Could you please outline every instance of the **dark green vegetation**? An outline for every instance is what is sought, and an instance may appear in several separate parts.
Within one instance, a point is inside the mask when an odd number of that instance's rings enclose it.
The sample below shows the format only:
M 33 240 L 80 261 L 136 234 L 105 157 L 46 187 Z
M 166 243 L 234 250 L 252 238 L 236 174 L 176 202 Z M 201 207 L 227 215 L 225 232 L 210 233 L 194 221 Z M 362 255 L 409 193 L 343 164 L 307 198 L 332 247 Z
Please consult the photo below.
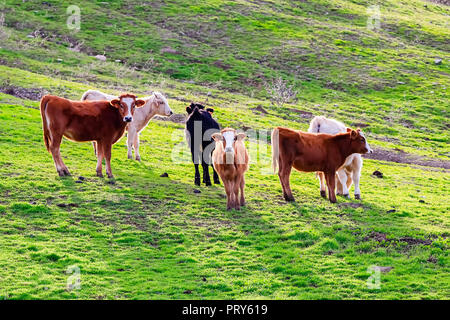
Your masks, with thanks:
M 37 99 L 46 91 L 77 100 L 86 89 L 95 88 L 110 92 L 130 91 L 144 95 L 155 89 L 166 93 L 173 111 L 180 114 L 192 99 L 216 108 L 215 116 L 224 127 L 269 129 L 277 125 L 305 129 L 313 114 L 327 114 L 350 125 L 363 127 L 374 149 L 401 149 L 415 159 L 423 157 L 446 166 L 449 160 L 449 33 L 448 24 L 449 7 L 422 1 L 382 1 L 380 29 L 368 30 L 366 1 L 176 1 L 81 1 L 81 30 L 77 33 L 66 29 L 68 1 L 0 1 L 0 110 L 0 298 L 55 298 L 130 299 L 197 298 L 412 299 L 448 298 L 450 294 L 449 256 L 449 173 L 446 169 L 365 159 L 362 177 L 362 202 L 340 198 L 336 206 L 319 197 L 318 183 L 313 173 L 294 173 L 291 178 L 297 204 L 284 203 L 277 176 L 266 174 L 270 167 L 270 146 L 262 143 L 247 175 L 247 208 L 241 211 L 226 212 L 223 187 L 198 188 L 202 193 L 194 194 L 193 169 L 183 139 L 183 124 L 166 121 L 152 121 L 141 137 L 142 164 L 126 160 L 124 138 L 114 146 L 112 165 L 116 184 L 95 177 L 95 159 L 90 144 L 62 143 L 62 154 L 74 178 L 58 178 L 49 153 L 45 152 Z M 291 103 L 276 107 L 265 89 L 280 76 L 298 93 Z M 367 289 L 368 268 L 373 265 L 394 268 L 381 275 L 380 289 Z M 75 265 L 81 269 L 81 290 L 66 290 L 67 267 Z M 371 175 L 376 168 L 385 174 L 382 180 Z M 106 63 L 91 56 L 106 54 Z M 249 148 L 257 149 L 255 141 L 249 141 Z M 175 153 L 184 161 L 171 161 Z M 170 178 L 159 177 L 166 171 Z M 78 176 L 86 178 L 77 184 Z

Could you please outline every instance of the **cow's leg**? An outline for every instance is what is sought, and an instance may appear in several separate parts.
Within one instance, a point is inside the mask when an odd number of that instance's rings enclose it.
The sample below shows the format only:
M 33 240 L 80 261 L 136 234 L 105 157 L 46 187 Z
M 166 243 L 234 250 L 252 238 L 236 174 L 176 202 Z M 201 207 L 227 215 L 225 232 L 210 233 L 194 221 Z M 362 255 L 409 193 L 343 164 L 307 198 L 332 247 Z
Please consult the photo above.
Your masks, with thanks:
M 106 172 L 109 179 L 115 178 L 114 177 L 112 173 L 111 166 L 111 152 L 112 144 L 110 143 L 104 143 L 103 146 L 103 153 L 105 160 L 106 168 Z
M 354 182 L 355 186 L 354 195 L 355 193 L 355 199 L 361 200 L 360 182 L 361 168 L 356 169 L 358 170 L 353 170 L 352 174 L 352 178 Z
M 211 163 L 211 164 L 213 172 L 213 178 L 214 184 L 219 184 L 220 186 L 220 180 L 218 175 L 216 171 L 212 162 Z
M 352 176 L 353 172 L 346 171 L 347 179 L 347 188 L 349 191 L 350 193 L 350 189 L 353 183 L 353 181 Z
M 200 177 L 199 166 L 198 164 L 194 164 L 195 172 L 195 176 L 194 181 L 195 185 L 200 186 Z
M 199 147 L 196 147 L 194 143 L 194 139 L 191 139 L 190 144 L 191 153 L 192 161 L 194 165 L 195 170 L 195 174 L 194 181 L 195 185 L 200 186 L 200 181 L 199 162 L 199 155 L 200 157 Z
M 211 182 L 209 172 L 209 166 L 206 162 L 202 161 L 203 175 L 203 182 L 204 182 L 206 186 L 211 186 Z
M 234 202 L 234 207 L 236 210 L 240 210 L 240 202 L 239 195 L 241 179 L 238 173 L 237 176 L 236 176 L 233 184 Z
M 92 143 L 94 151 L 94 153 L 97 157 L 97 145 L 96 141 L 93 141 Z
M 134 144 L 135 155 L 135 159 L 138 161 L 141 161 L 141 159 L 139 151 L 139 142 L 140 144 L 139 137 L 139 132 L 136 132 L 133 144 Z
M 65 165 L 62 159 L 60 152 L 60 146 L 62 138 L 62 135 L 57 134 L 53 132 L 52 135 L 52 140 L 50 148 L 57 172 L 58 172 L 59 176 L 63 176 L 70 175 L 70 173 L 68 169 Z
M 341 195 L 343 194 L 343 190 L 342 183 L 341 184 L 337 171 L 336 173 L 336 178 L 335 176 L 336 186 L 336 193 L 337 195 Z
M 128 131 L 127 138 L 127 155 L 128 159 L 132 159 L 133 155 L 132 154 L 133 145 L 136 133 L 136 130 L 132 127 L 130 126 Z
M 227 210 L 231 210 L 233 207 L 232 200 L 233 202 L 233 195 L 231 183 L 229 180 L 223 180 L 224 185 L 226 194 L 227 196 Z
M 346 197 L 349 197 L 349 191 L 347 187 L 347 174 L 345 170 L 346 169 L 339 169 L 337 172 L 338 179 L 338 183 L 342 189 L 342 195 Z M 339 191 L 339 188 L 338 186 L 338 190 Z M 338 192 L 338 194 L 340 193 Z
M 335 203 L 336 203 L 335 186 L 335 177 L 336 175 L 334 171 L 333 172 L 329 172 L 325 173 L 326 180 L 327 182 L 329 197 L 330 202 Z
M 323 172 L 317 172 L 318 177 L 320 182 L 320 194 L 321 196 L 326 198 L 326 191 L 325 176 Z
M 245 182 L 245 178 L 243 174 L 240 181 L 240 186 L 239 184 L 240 190 L 240 204 L 241 206 L 245 206 L 245 198 L 244 194 Z
M 280 181 L 282 185 L 283 191 L 283 195 L 286 201 L 295 201 L 295 199 L 292 194 L 292 192 L 290 186 L 290 180 L 289 182 L 292 166 L 292 162 L 286 162 L 280 161 L 279 166 L 279 173 L 278 173 Z
M 97 160 L 96 173 L 98 177 L 103 177 L 102 171 L 102 167 L 103 155 L 103 145 L 102 143 L 97 141 Z

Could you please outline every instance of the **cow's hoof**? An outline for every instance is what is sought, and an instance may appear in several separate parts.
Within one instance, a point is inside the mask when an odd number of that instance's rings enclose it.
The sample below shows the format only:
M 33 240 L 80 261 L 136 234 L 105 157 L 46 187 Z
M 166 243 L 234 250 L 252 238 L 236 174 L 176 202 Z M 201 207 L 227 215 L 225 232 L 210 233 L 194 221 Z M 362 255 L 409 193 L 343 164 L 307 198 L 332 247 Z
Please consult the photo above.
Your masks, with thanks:
M 132 160 L 133 159 L 132 155 L 128 155 L 128 157 L 127 155 L 128 159 Z
M 240 207 L 238 205 L 237 207 L 236 205 L 235 210 L 240 211 Z
M 208 181 L 206 182 L 205 183 L 206 186 L 211 186 L 211 184 L 212 186 L 211 181 Z
M 326 191 L 320 191 L 320 195 L 325 198 L 326 198 Z
M 215 184 L 221 185 L 220 184 L 220 180 L 216 180 L 215 178 L 214 183 Z
M 284 197 L 287 202 L 295 202 L 295 198 L 291 196 L 292 197 L 286 196 Z
M 136 157 L 136 161 L 142 162 L 141 161 L 141 157 Z
M 336 203 L 338 201 L 335 199 L 330 199 L 331 204 L 332 203 Z
M 355 199 L 357 200 L 361 200 L 361 198 L 360 194 L 355 194 Z
M 103 176 L 102 172 L 98 172 L 96 173 L 97 177 L 103 178 Z
M 348 198 L 350 198 L 349 194 L 343 194 L 343 197 Z
M 194 182 L 196 184 L 194 185 L 200 186 L 200 179 L 198 178 L 199 179 L 196 178 Z

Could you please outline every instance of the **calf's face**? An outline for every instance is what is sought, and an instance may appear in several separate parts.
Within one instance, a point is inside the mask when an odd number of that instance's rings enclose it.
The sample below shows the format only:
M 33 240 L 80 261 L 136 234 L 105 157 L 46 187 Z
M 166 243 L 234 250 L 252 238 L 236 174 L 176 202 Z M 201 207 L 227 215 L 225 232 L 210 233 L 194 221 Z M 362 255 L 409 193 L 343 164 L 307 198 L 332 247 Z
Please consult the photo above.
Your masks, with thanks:
M 171 108 L 170 110 L 169 104 L 167 101 L 167 100 L 162 94 L 158 92 L 159 93 L 155 93 L 155 98 L 154 103 L 156 106 L 156 113 L 161 116 L 171 116 L 173 113 Z
M 124 122 L 130 122 L 133 120 L 133 116 L 135 108 L 142 107 L 145 103 L 145 101 L 140 99 L 136 100 L 136 96 L 129 94 L 123 94 L 117 99 L 111 100 L 110 103 L 111 105 L 119 110 L 120 114 L 122 117 Z
M 223 144 L 223 148 L 226 153 L 234 153 L 235 142 L 239 140 L 241 140 L 245 138 L 245 134 L 243 133 L 236 134 L 236 131 L 233 129 L 225 129 L 220 133 L 216 133 L 212 135 L 212 137 L 216 142 L 217 143 L 221 143 Z
M 362 154 L 367 153 L 371 153 L 373 152 L 368 143 L 363 133 L 360 129 L 354 130 L 347 128 L 347 132 L 351 132 L 350 136 L 351 138 L 352 150 L 355 150 L 355 153 L 360 153 Z

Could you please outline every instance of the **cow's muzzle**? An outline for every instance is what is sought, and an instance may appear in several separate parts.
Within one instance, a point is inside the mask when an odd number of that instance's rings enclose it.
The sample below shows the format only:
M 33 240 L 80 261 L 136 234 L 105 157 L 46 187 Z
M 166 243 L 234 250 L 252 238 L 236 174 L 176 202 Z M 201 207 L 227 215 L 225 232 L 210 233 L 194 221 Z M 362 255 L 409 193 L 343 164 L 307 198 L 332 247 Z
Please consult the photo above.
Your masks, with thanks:
M 132 117 L 128 116 L 126 116 L 126 118 L 125 116 L 123 120 L 126 122 L 131 122 L 132 121 Z

